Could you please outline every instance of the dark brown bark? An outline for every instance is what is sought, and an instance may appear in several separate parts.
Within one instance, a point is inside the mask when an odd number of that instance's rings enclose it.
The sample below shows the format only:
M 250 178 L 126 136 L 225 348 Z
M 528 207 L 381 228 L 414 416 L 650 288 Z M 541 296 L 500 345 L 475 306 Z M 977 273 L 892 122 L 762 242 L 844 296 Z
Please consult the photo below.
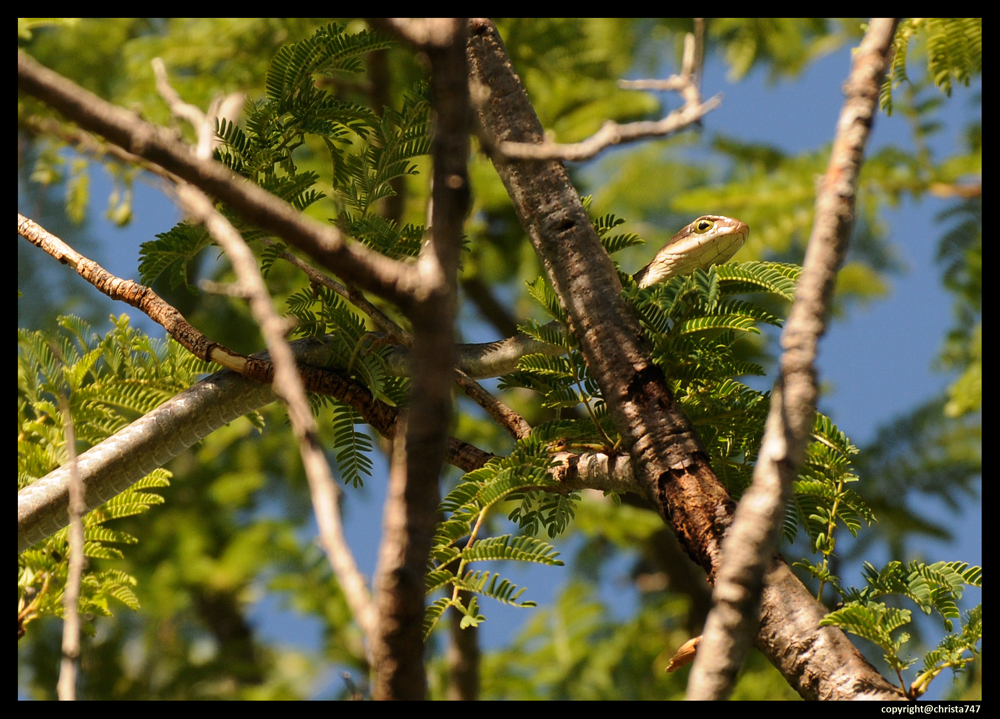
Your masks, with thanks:
M 404 445 L 396 437 L 377 578 L 378 627 L 372 652 L 375 664 L 373 696 L 378 699 L 423 699 L 427 690 L 423 656 L 423 619 L 426 593 L 424 576 L 428 563 L 440 499 L 439 476 L 445 454 L 452 407 L 451 386 L 455 357 L 453 337 L 457 298 L 457 272 L 462 230 L 469 201 L 467 166 L 469 150 L 469 110 L 467 72 L 464 50 L 467 24 L 463 21 L 440 21 L 435 27 L 451 25 L 449 34 L 423 49 L 430 58 L 432 99 L 435 112 L 435 132 L 432 149 L 434 169 L 432 236 L 417 263 L 419 282 L 410 316 L 415 330 L 411 354 L 411 400 L 405 423 Z

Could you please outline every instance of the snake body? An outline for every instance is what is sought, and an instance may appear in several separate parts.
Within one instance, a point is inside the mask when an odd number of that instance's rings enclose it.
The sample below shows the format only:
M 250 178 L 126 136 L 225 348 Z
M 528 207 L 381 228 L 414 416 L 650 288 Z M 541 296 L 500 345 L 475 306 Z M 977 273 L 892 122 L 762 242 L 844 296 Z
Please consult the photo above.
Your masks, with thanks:
M 190 387 L 78 457 L 79 472 L 84 488 L 86 511 L 94 509 L 131 486 L 135 482 L 224 425 L 277 399 L 270 385 L 257 383 L 229 370 L 221 370 Z M 677 233 L 634 278 L 641 288 L 727 260 L 743 245 L 750 229 L 743 222 L 716 215 L 702 216 Z M 18 554 L 66 526 L 70 465 L 64 465 L 18 491 Z M 473 379 L 507 374 L 516 369 L 518 358 L 530 352 L 561 353 L 561 349 L 521 335 L 502 341 L 459 347 L 459 366 Z M 330 354 L 321 341 L 309 339 L 291 343 L 297 361 L 307 365 L 321 364 Z M 406 353 L 401 347 L 389 361 L 390 371 L 406 374 Z M 266 351 L 252 355 L 264 359 L 270 357 Z

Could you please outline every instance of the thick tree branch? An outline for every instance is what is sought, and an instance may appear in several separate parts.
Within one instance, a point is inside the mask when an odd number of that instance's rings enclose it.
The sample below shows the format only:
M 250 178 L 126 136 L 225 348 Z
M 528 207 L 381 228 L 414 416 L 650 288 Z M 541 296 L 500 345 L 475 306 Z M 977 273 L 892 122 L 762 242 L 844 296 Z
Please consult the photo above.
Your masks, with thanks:
M 451 384 L 455 355 L 453 336 L 457 304 L 457 272 L 462 230 L 469 202 L 467 166 L 469 150 L 469 108 L 465 45 L 467 24 L 463 19 L 431 23 L 425 51 L 430 59 L 432 104 L 436 115 L 432 148 L 433 174 L 432 236 L 421 252 L 416 273 L 419 278 L 410 315 L 414 330 L 411 358 L 410 404 L 405 421 L 405 439 L 396 436 L 376 579 L 378 628 L 375 646 L 373 696 L 380 699 L 423 699 L 426 692 L 423 633 L 426 571 L 440 503 L 439 475 L 444 458 L 452 408 Z
M 558 296 L 565 307 L 590 369 L 599 384 L 637 473 L 647 482 L 647 493 L 679 533 L 688 551 L 711 568 L 723 527 L 717 520 L 719 507 L 731 501 L 708 467 L 707 458 L 693 429 L 675 407 L 660 370 L 651 361 L 635 317 L 622 298 L 618 277 L 561 163 L 551 161 L 506 162 L 496 167 Z M 481 125 L 496 141 L 541 141 L 541 128 L 492 24 L 476 20 L 469 40 L 473 80 L 489 91 L 491 97 L 478 105 Z
M 336 228 L 312 220 L 261 188 L 239 177 L 219 163 L 198 158 L 189 147 L 168 130 L 143 121 L 132 113 L 112 105 L 41 65 L 25 53 L 18 50 L 18 88 L 36 97 L 85 129 L 96 133 L 132 153 L 155 163 L 237 210 L 244 218 L 273 233 L 312 256 L 323 266 L 357 286 L 394 302 L 406 313 L 412 306 L 414 293 L 420 285 L 420 279 L 414 267 L 397 262 L 355 243 L 349 244 Z
M 689 422 L 676 405 L 660 369 L 653 364 L 639 332 L 637 321 L 622 300 L 620 283 L 563 168 L 553 161 L 503 162 L 497 168 L 551 282 L 566 309 L 589 366 L 601 389 L 646 495 L 673 528 L 687 551 L 713 576 L 718 567 L 721 539 L 733 515 L 733 503 L 709 466 L 707 455 Z M 842 632 L 818 631 L 818 618 L 824 610 L 780 562 L 768 579 L 780 593 L 765 592 L 765 609 L 781 619 L 757 636 L 760 648 L 803 696 L 814 698 L 898 697 L 897 693 L 860 655 Z M 494 141 L 541 143 L 541 128 L 492 23 L 478 19 L 471 22 L 469 52 L 472 80 L 490 95 L 477 105 L 480 124 Z M 803 648 L 818 645 L 829 651 L 816 655 Z M 789 657 L 790 647 L 804 649 Z

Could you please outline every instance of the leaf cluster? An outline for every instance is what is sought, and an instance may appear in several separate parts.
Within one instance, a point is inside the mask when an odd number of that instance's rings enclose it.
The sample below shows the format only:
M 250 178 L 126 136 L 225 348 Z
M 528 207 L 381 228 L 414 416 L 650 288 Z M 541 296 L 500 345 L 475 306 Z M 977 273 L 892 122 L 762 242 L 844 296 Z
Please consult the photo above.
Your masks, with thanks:
M 899 23 L 893 43 L 893 59 L 880 92 L 880 106 L 890 115 L 893 109 L 892 94 L 893 88 L 910 81 L 906 69 L 911 40 L 924 39 L 928 75 L 935 85 L 950 98 L 954 80 L 968 87 L 971 78 L 982 74 L 982 47 L 983 43 L 982 18 L 907 18 Z
M 684 622 L 689 609 L 685 601 L 673 593 L 659 592 L 645 595 L 636 610 L 622 618 L 619 596 L 603 600 L 593 585 L 576 579 L 563 588 L 550 603 L 533 611 L 510 645 L 484 655 L 482 666 L 482 698 L 494 700 L 682 700 L 687 678 L 683 672 L 667 673 L 665 669 L 672 653 L 666 649 L 680 644 L 690 636 Z M 792 699 L 798 698 L 785 679 L 760 654 L 752 652 L 732 697 L 739 700 Z M 444 661 L 431 666 L 442 673 L 440 683 L 446 686 Z
M 407 383 L 404 378 L 389 376 L 384 359 L 389 347 L 379 343 L 376 337 L 367 331 L 364 320 L 352 306 L 326 287 L 316 286 L 293 293 L 286 301 L 290 314 L 298 320 L 292 335 L 320 338 L 330 352 L 324 365 L 334 368 L 365 386 L 375 395 L 401 407 L 405 400 Z M 324 395 L 310 395 L 310 401 L 317 412 L 323 406 L 332 406 L 336 412 L 333 422 L 335 456 L 342 480 L 356 487 L 363 484 L 362 474 L 371 476 L 373 443 L 369 436 L 356 428 L 364 422 L 358 413 L 349 405 Z
M 61 401 L 68 405 L 78 443 L 85 447 L 94 446 L 191 384 L 196 376 L 211 368 L 172 341 L 156 341 L 130 326 L 126 315 L 120 316 L 108 334 L 100 338 L 85 321 L 71 316 L 57 319 L 62 331 L 56 334 L 18 330 L 18 490 L 69 461 Z M 18 556 L 18 587 L 19 615 L 24 611 L 24 623 L 45 614 L 63 615 L 62 597 L 68 570 L 68 528 L 63 529 Z M 119 558 L 124 555 L 115 545 L 135 544 L 138 540 L 128 533 L 106 527 L 108 520 L 139 514 L 164 501 L 154 490 L 169 485 L 170 472 L 158 468 L 83 518 L 85 556 L 92 558 Z M 109 598 L 114 598 L 135 610 L 139 605 L 133 590 L 135 578 L 117 570 L 99 571 L 85 570 L 81 588 L 80 611 L 86 615 L 110 615 Z
M 982 587 L 982 568 L 962 562 L 938 562 L 930 565 L 917 561 L 904 565 L 898 561 L 891 561 L 880 570 L 866 561 L 863 572 L 866 584 L 863 588 L 838 589 L 844 598 L 844 605 L 824 618 L 820 624 L 840 627 L 878 645 L 884 652 L 884 659 L 900 678 L 901 688 L 914 700 L 925 692 L 931 680 L 947 668 L 957 673 L 981 655 L 978 646 L 982 636 L 982 604 L 966 613 L 959 632 L 953 632 L 953 619 L 960 617 L 957 604 L 966 586 Z M 894 636 L 894 632 L 910 622 L 911 612 L 875 600 L 890 596 L 900 596 L 916 604 L 920 610 L 929 615 L 934 611 L 941 615 L 946 635 L 935 650 L 925 653 L 922 672 L 908 690 L 900 672 L 915 663 L 916 659 L 903 657 L 899 651 L 911 637 L 906 631 Z
M 758 333 L 757 322 L 780 325 L 780 319 L 756 303 L 735 297 L 755 292 L 790 301 L 799 268 L 783 264 L 752 262 L 713 268 L 640 290 L 630 276 L 620 273 L 626 293 L 654 347 L 653 356 L 672 380 L 673 390 L 705 441 L 717 472 L 738 495 L 749 482 L 768 407 L 768 395 L 753 390 L 732 378 L 742 374 L 764 374 L 760 366 L 738 359 L 734 346 L 739 333 Z M 466 475 L 441 506 L 449 514 L 436 541 L 432 591 L 450 583 L 454 596 L 437 601 L 429 612 L 428 627 L 432 627 L 447 606 L 455 606 L 469 618 L 473 610 L 460 602 L 457 591 L 464 569 L 455 542 L 477 543 L 476 534 L 487 509 L 501 499 L 520 501 L 507 517 L 530 537 L 544 529 L 552 538 L 565 529 L 573 515 L 574 495 L 565 495 L 548 479 L 549 457 L 556 451 L 600 451 L 615 453 L 619 440 L 597 383 L 590 375 L 554 291 L 542 277 L 527 285 L 528 294 L 556 321 L 545 324 L 528 321 L 518 327 L 523 333 L 562 349 L 564 355 L 531 354 L 520 359 L 517 371 L 501 378 L 500 389 L 527 388 L 541 395 L 541 406 L 555 409 L 560 419 L 540 425 L 507 456 Z M 607 214 L 593 222 L 605 248 L 612 253 L 643 242 L 635 233 L 613 233 L 624 220 Z M 585 417 L 561 416 L 561 412 L 583 406 Z M 526 560 L 517 553 L 506 558 Z
M 393 44 L 373 30 L 347 34 L 343 25 L 334 24 L 318 29 L 311 38 L 282 47 L 272 61 L 266 77 L 266 98 L 245 101 L 245 128 L 227 120 L 218 121 L 216 160 L 302 211 L 325 198 L 319 173 L 299 170 L 294 153 L 313 137 L 327 148 L 332 173 L 325 181 L 340 212 L 332 221 L 351 237 L 396 260 L 418 254 L 426 228 L 409 224 L 401 226 L 372 212 L 374 203 L 395 193 L 391 181 L 417 172 L 413 159 L 429 152 L 430 108 L 423 83 L 404 96 L 401 109 L 385 108 L 381 118 L 365 105 L 339 100 L 324 89 L 323 79 L 339 73 L 360 73 L 364 54 L 388 48 Z M 405 397 L 406 381 L 387 375 L 384 360 L 386 350 L 367 331 L 359 311 L 325 287 L 311 286 L 291 293 L 286 302 L 289 313 L 298 320 L 295 335 L 324 337 L 330 351 L 330 364 L 368 387 L 373 393 L 401 406 Z M 146 284 L 166 273 L 171 286 L 187 285 L 192 261 L 215 242 L 201 225 L 181 223 L 142 246 L 140 272 Z M 357 487 L 371 471 L 372 438 L 356 428 L 361 419 L 348 405 L 327 398 L 311 397 L 315 410 L 327 403 L 335 406 L 334 449 L 342 479 Z M 248 241 L 265 240 L 260 260 L 266 276 L 287 248 L 223 205 L 219 208 Z
M 836 549 L 835 530 L 841 526 L 846 527 L 855 538 L 864 523 L 868 525 L 876 521 L 875 515 L 858 494 L 847 488 L 848 484 L 859 480 L 852 472 L 850 457 L 859 451 L 830 419 L 821 414 L 817 414 L 813 430 L 813 441 L 808 447 L 799 477 L 795 484 L 791 510 L 787 513 L 783 531 L 785 540 L 789 542 L 794 540 L 800 528 L 806 528 L 813 550 L 828 556 Z M 820 572 L 815 574 L 822 581 L 828 578 Z
M 361 58 L 367 53 L 391 47 L 392 43 L 372 30 L 348 35 L 342 25 L 332 24 L 319 30 L 309 39 L 283 46 L 271 62 L 266 81 L 266 97 L 255 101 L 248 98 L 244 104 L 245 128 L 225 119 L 217 122 L 216 135 L 221 143 L 214 156 L 227 167 L 303 211 L 328 195 L 320 187 L 329 186 L 338 212 L 334 222 L 351 237 L 393 258 L 414 256 L 419 249 L 425 228 L 413 225 L 400 225 L 372 214 L 374 202 L 394 194 L 391 181 L 418 172 L 413 160 L 429 152 L 429 106 L 426 86 L 420 83 L 404 96 L 401 109 L 385 108 L 381 117 L 363 104 L 339 100 L 322 88 L 322 77 L 342 73 L 359 73 L 362 69 Z M 165 273 L 172 287 L 187 286 L 191 263 L 205 249 L 215 244 L 202 226 L 181 223 L 142 246 L 140 269 L 143 283 L 148 284 Z M 331 167 L 329 178 L 321 178 L 317 172 L 299 170 L 295 154 L 312 138 L 326 147 Z M 219 208 L 248 241 L 269 238 L 226 206 Z M 272 255 L 286 249 L 282 246 L 272 251 Z
M 557 488 L 557 483 L 548 475 L 552 464 L 550 442 L 562 436 L 559 427 L 549 425 L 536 428 L 529 437 L 520 440 L 508 456 L 490 460 L 484 467 L 466 474 L 459 483 L 441 502 L 441 511 L 446 517 L 438 526 L 433 542 L 427 581 L 428 593 L 447 588 L 450 594 L 433 602 L 425 614 L 425 633 L 430 634 L 447 607 L 454 607 L 463 614 L 462 626 L 476 626 L 486 618 L 479 613 L 476 596 L 481 595 L 518 607 L 536 606 L 532 601 L 517 601 L 524 591 L 495 572 L 468 570 L 468 565 L 473 562 L 503 559 L 552 565 L 563 565 L 552 545 L 531 536 L 541 527 L 547 528 L 550 537 L 564 530 L 572 516 L 576 495 L 548 495 L 536 503 L 528 492 L 537 487 Z M 492 537 L 480 537 L 485 519 L 490 509 L 501 503 L 519 501 L 508 517 L 518 522 L 526 533 L 516 537 L 510 534 Z M 464 602 L 460 592 L 470 593 L 472 597 Z

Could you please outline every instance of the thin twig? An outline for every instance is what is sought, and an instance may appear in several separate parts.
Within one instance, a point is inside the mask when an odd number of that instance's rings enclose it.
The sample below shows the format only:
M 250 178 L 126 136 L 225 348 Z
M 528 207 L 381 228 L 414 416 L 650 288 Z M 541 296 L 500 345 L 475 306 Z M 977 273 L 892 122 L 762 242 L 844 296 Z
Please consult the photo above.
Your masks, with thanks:
M 603 150 L 615 145 L 651 138 L 662 137 L 681 130 L 699 121 L 707 114 L 721 105 L 723 95 L 719 94 L 702 103 L 673 111 L 666 117 L 658 121 L 635 122 L 623 125 L 608 120 L 592 137 L 578 143 L 566 144 L 547 142 L 538 145 L 510 142 L 499 142 L 498 149 L 501 154 L 512 159 L 581 161 L 593 158 Z
M 845 256 L 853 223 L 857 186 L 863 154 L 878 107 L 879 87 L 887 65 L 896 19 L 873 19 L 854 59 L 825 180 L 816 203 L 816 217 L 794 303 L 782 334 L 783 352 L 752 485 L 743 495 L 725 542 L 713 594 L 714 606 L 709 616 L 688 685 L 688 698 L 699 700 L 723 699 L 729 694 L 758 625 L 760 599 L 766 573 L 772 565 L 786 504 L 812 434 L 818 393 L 815 364 L 818 342 L 825 330 L 837 272 Z
M 722 100 L 721 93 L 702 103 L 700 96 L 701 55 L 698 51 L 698 43 L 695 35 L 689 33 L 686 37 L 681 73 L 662 80 L 620 80 L 617 85 L 624 89 L 674 90 L 684 98 L 683 106 L 658 121 L 635 122 L 622 125 L 609 120 L 591 137 L 578 143 L 566 144 L 545 141 L 540 144 L 506 141 L 500 142 L 495 149 L 502 155 L 512 159 L 580 161 L 592 158 L 608 147 L 649 138 L 662 137 L 681 130 L 700 121 L 704 116 L 719 106 Z
M 339 511 L 339 491 L 319 440 L 319 430 L 309 406 L 291 349 L 284 338 L 285 322 L 277 313 L 259 271 L 255 257 L 239 233 L 199 189 L 187 184 L 178 187 L 178 197 L 185 211 L 201 221 L 229 258 L 240 284 L 249 297 L 251 311 L 260 327 L 274 363 L 274 392 L 286 405 L 309 485 L 322 543 L 346 599 L 370 646 L 375 627 L 375 613 L 367 583 L 358 568 L 345 538 Z M 183 103 L 171 90 L 161 63 L 154 63 L 160 88 L 175 114 L 184 117 L 193 123 L 199 135 L 199 155 L 209 155 L 211 151 L 210 137 L 214 130 L 214 118 L 210 115 L 199 117 L 200 112 Z
M 69 564 L 64 596 L 64 621 L 62 641 L 62 656 L 57 691 L 60 700 L 75 700 L 77 670 L 80 654 L 80 630 L 79 601 L 84 563 L 84 536 L 82 518 L 86 511 L 75 446 L 75 430 L 68 399 L 64 394 L 60 393 L 60 405 L 63 421 L 70 474 L 68 515 L 69 519 Z M 59 356 L 58 348 L 52 347 L 53 351 Z
M 515 439 L 522 439 L 531 434 L 531 427 L 521 415 L 496 398 L 477 382 L 459 369 L 455 369 L 455 382 L 464 390 L 466 394 L 487 411 L 490 416 L 495 420 Z
M 18 88 L 61 112 L 87 130 L 95 132 L 133 153 L 158 164 L 239 212 L 244 219 L 283 238 L 286 242 L 307 252 L 323 266 L 355 285 L 392 301 L 405 313 L 413 306 L 412 288 L 419 283 L 412 265 L 395 261 L 357 243 L 349 243 L 337 228 L 311 220 L 285 202 L 255 184 L 247 182 L 219 163 L 199 158 L 169 130 L 147 123 L 121 108 L 114 106 L 41 65 L 22 51 L 18 51 Z

